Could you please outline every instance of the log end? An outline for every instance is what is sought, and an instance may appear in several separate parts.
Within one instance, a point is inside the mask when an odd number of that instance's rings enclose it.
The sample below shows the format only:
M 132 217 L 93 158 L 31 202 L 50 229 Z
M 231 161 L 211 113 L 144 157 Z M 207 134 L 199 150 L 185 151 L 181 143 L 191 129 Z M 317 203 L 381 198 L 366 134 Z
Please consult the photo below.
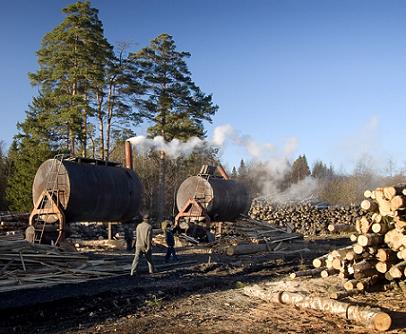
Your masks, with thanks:
M 380 312 L 376 314 L 373 319 L 373 325 L 375 330 L 380 331 L 388 331 L 392 324 L 392 320 L 388 313 L 382 312 Z

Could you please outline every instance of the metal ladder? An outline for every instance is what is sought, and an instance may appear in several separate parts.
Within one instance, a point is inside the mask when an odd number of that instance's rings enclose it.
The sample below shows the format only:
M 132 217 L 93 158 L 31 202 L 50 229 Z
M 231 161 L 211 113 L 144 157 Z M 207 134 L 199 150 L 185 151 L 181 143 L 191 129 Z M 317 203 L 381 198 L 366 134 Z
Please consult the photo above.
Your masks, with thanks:
M 65 156 L 64 154 L 58 154 L 53 159 L 51 167 L 47 176 L 46 191 L 52 196 L 56 196 L 56 202 L 59 203 L 58 179 L 58 177 L 60 174 L 60 169 Z M 39 222 L 41 214 L 38 214 L 34 223 L 35 232 L 34 243 L 41 243 L 45 230 L 46 225 L 46 221 L 43 221 L 42 228 L 40 229 L 36 229 L 36 226 Z M 46 197 L 44 196 L 41 201 L 40 208 L 44 210 L 46 203 Z

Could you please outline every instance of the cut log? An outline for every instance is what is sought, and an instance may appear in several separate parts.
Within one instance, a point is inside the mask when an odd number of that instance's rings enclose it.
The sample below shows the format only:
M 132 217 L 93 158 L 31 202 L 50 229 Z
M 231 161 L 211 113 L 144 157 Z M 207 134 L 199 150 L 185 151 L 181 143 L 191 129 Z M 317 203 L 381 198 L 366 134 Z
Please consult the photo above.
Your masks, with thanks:
M 397 252 L 397 257 L 402 260 L 406 260 L 406 248 L 402 249 Z
M 342 299 L 353 295 L 362 293 L 363 291 L 353 289 L 355 290 L 347 291 L 334 291 L 329 293 L 329 298 L 336 300 Z
M 378 204 L 376 202 L 369 199 L 366 199 L 362 201 L 360 206 L 363 210 L 373 212 L 377 212 L 378 210 Z
M 384 234 L 390 229 L 389 224 L 390 223 L 381 222 L 380 223 L 376 223 L 372 224 L 371 229 L 374 233 L 380 234 Z
M 331 253 L 330 253 L 333 258 L 345 258 L 346 253 L 352 249 L 352 247 L 351 245 L 343 248 L 342 248 L 331 251 Z
M 385 242 L 392 250 L 397 251 L 402 247 L 406 248 L 406 236 L 401 232 L 396 229 L 393 229 L 386 233 L 384 239 Z
M 369 246 L 378 245 L 383 243 L 384 238 L 382 235 L 374 234 L 366 234 L 364 235 L 359 235 L 358 238 L 358 244 L 364 247 Z
M 240 244 L 235 246 L 231 246 L 226 249 L 226 253 L 228 256 L 241 255 L 254 254 L 259 252 L 263 252 L 268 250 L 268 248 L 267 244 Z
M 390 202 L 390 208 L 393 212 L 394 211 L 401 209 L 404 209 L 406 206 L 406 199 L 404 195 L 397 195 L 392 198 Z
M 362 261 L 354 264 L 353 265 L 354 271 L 355 273 L 365 271 L 372 269 L 375 269 L 376 261 L 377 263 L 376 259 L 366 259 Z
M 344 288 L 346 291 L 350 291 L 355 289 L 356 287 L 357 282 L 358 284 L 358 280 L 354 279 L 351 279 L 344 283 Z
M 337 273 L 337 270 L 333 269 L 326 269 L 322 271 L 321 270 L 320 275 L 323 279 L 324 278 L 328 277 Z
M 334 258 L 332 262 L 332 267 L 337 270 L 339 270 L 344 267 L 344 264 L 342 259 L 340 258 Z
M 327 256 L 328 254 L 325 255 L 317 258 L 315 258 L 312 262 L 312 263 L 314 267 L 314 268 L 318 268 L 326 266 L 326 262 Z
M 353 244 L 353 250 L 355 254 L 362 254 L 364 251 L 364 247 L 357 243 Z
M 351 242 L 356 242 L 358 237 L 357 235 L 353 234 L 351 234 L 350 237 Z
M 330 232 L 341 233 L 345 233 L 354 232 L 355 230 L 355 226 L 351 224 L 330 224 L 328 225 L 328 229 Z
M 360 234 L 367 234 L 369 231 L 372 224 L 365 216 L 360 218 Z
M 403 276 L 404 276 L 404 271 L 406 267 L 406 261 L 403 261 L 399 263 L 395 265 L 394 265 L 389 269 L 389 273 L 391 277 L 395 279 L 400 278 Z
M 376 275 L 363 279 L 359 280 L 356 285 L 356 289 L 362 291 L 364 291 L 368 289 L 378 282 L 381 278 L 381 276 L 377 275 Z
M 382 220 L 382 216 L 380 214 L 376 213 L 374 213 L 371 218 L 373 222 L 380 223 Z
M 353 251 L 349 251 L 348 253 L 347 251 L 345 258 L 347 261 L 351 261 L 358 260 L 364 258 L 364 257 L 363 253 L 357 254 Z
M 386 263 L 388 262 L 382 262 L 380 261 L 376 263 L 375 267 L 378 272 L 384 274 L 389 270 L 390 264 Z
M 324 270 L 324 268 L 315 268 L 313 269 L 307 270 L 294 272 L 289 275 L 291 279 L 294 279 L 298 277 L 307 277 L 305 276 L 313 277 L 317 276 L 321 273 L 320 272 Z
M 367 198 L 371 198 L 372 192 L 369 190 L 365 190 L 364 193 L 364 197 Z
M 387 248 L 379 248 L 376 253 L 375 256 L 377 260 L 383 262 L 387 262 L 392 261 L 396 259 L 396 255 L 395 254 L 391 249 Z
M 375 268 L 375 267 L 370 269 L 358 272 L 354 272 L 354 278 L 358 280 L 368 277 L 374 276 L 375 275 L 379 275 L 379 272 L 378 272 Z
M 356 306 L 351 304 L 338 301 L 331 299 L 315 296 L 308 296 L 298 293 L 289 292 L 283 291 L 284 292 L 273 293 L 256 286 L 244 287 L 244 293 L 251 297 L 256 297 L 269 302 L 278 302 L 282 304 L 290 304 L 298 307 L 318 310 L 335 314 L 346 319 L 352 320 L 364 325 L 368 328 L 380 331 L 385 331 L 390 328 L 392 321 L 390 316 L 386 313 L 377 308 L 373 309 L 366 307 Z

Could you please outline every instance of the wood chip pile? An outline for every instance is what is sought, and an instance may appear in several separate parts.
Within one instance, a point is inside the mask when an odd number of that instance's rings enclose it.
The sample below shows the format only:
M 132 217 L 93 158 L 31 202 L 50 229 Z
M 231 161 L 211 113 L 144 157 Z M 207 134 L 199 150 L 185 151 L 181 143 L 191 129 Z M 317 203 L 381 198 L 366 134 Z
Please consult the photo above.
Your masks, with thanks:
M 366 198 L 361 204 L 365 214 L 355 222 L 356 233 L 349 236 L 353 244 L 348 247 L 336 250 L 319 258 L 314 259 L 313 265 L 316 269 L 291 274 L 291 278 L 299 276 L 319 276 L 326 277 L 330 275 L 337 275 L 343 279 L 344 295 L 355 293 L 369 289 L 378 284 L 396 282 L 405 293 L 406 261 L 406 185 L 399 185 L 390 187 L 378 188 L 373 191 L 366 191 L 364 194 Z
M 306 202 L 302 203 L 274 204 L 264 200 L 254 200 L 251 207 L 249 214 L 251 218 L 272 223 L 278 226 L 290 228 L 291 231 L 301 233 L 305 235 L 316 235 L 328 233 L 333 231 L 342 232 L 347 232 L 352 229 L 354 222 L 361 217 L 363 213 L 359 206 L 332 207 L 322 203 L 314 203 Z M 335 230 L 334 226 L 337 226 Z

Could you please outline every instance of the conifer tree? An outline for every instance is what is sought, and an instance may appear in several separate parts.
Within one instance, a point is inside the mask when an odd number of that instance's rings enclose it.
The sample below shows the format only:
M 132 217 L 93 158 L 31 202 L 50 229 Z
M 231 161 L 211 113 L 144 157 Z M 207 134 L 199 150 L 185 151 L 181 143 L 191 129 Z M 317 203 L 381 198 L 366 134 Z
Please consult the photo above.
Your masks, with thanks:
M 296 183 L 302 180 L 311 174 L 307 161 L 306 157 L 307 156 L 304 155 L 300 156 L 294 161 L 292 165 L 290 179 L 291 179 L 291 183 Z
M 112 56 L 112 48 L 103 35 L 103 26 L 98 17 L 98 10 L 90 7 L 89 1 L 79 1 L 62 9 L 67 18 L 43 38 L 40 50 L 37 53 L 38 57 L 39 69 L 36 73 L 30 73 L 31 83 L 38 86 L 41 93 L 47 101 L 53 114 L 49 119 L 49 126 L 60 129 L 66 135 L 67 145 L 72 155 L 76 154 L 75 141 L 79 140 L 81 144 L 81 154 L 86 156 L 87 130 L 88 118 L 93 115 L 92 102 L 95 88 L 100 86 L 105 78 L 106 64 Z
M 211 118 L 219 108 L 212 101 L 212 96 L 204 94 L 191 78 L 191 74 L 185 60 L 191 56 L 188 52 L 177 51 L 175 42 L 169 34 L 162 34 L 151 41 L 149 46 L 129 56 L 133 61 L 134 76 L 141 74 L 141 81 L 143 93 L 133 100 L 142 117 L 153 124 L 147 129 L 150 137 L 161 136 L 167 141 L 177 138 L 181 140 L 186 140 L 192 136 L 205 137 L 203 121 L 211 122 Z M 161 197 L 158 202 L 160 208 L 158 216 L 162 219 L 165 202 L 164 194 L 165 164 L 165 154 L 161 151 L 160 158 L 159 193 Z
M 25 121 L 17 125 L 20 132 L 15 136 L 8 153 L 9 172 L 6 191 L 6 197 L 12 210 L 21 211 L 30 211 L 33 205 L 32 200 L 32 185 L 35 174 L 38 168 L 43 161 L 54 156 L 50 142 L 52 144 L 52 137 L 41 124 L 44 122 L 44 114 L 41 108 L 41 101 L 34 99 L 33 104 L 26 113 L 27 115 Z

